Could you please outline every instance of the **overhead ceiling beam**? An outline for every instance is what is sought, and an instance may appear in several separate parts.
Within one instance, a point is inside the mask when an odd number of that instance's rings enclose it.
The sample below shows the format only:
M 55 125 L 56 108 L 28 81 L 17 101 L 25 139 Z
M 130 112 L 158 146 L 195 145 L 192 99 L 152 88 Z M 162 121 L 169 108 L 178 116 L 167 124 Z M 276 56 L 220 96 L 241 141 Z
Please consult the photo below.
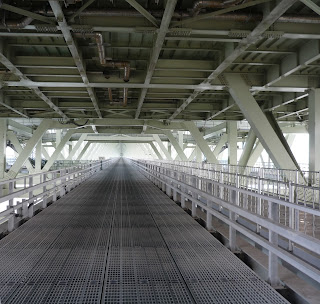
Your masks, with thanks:
M 182 26 L 181 25 L 190 23 L 205 19 L 211 18 L 211 17 L 224 14 L 235 11 L 254 6 L 260 4 L 272 1 L 273 0 L 256 0 L 235 6 L 233 6 L 216 11 L 206 14 L 200 14 L 195 17 L 189 18 L 176 22 L 175 22 L 171 25 L 174 27 Z
M 301 0 L 299 1 L 303 3 L 312 10 L 319 15 L 320 15 L 320 7 L 313 2 L 314 1 L 308 0 Z
M 279 82 L 283 81 L 287 77 L 292 74 L 295 73 L 309 65 L 319 60 L 320 58 L 320 45 L 318 40 L 311 40 L 301 45 L 301 46 L 297 52 L 284 57 L 281 61 L 279 65 L 274 65 L 268 69 L 266 75 L 267 83 L 262 88 L 267 88 L 274 85 Z
M 55 22 L 54 18 L 47 17 L 42 15 L 31 12 L 11 5 L 2 3 L 2 1 L 0 1 L 0 9 L 6 10 L 18 14 L 25 16 L 47 23 L 51 24 L 55 24 Z
M 89 85 L 89 81 L 86 72 L 86 68 L 79 50 L 75 41 L 72 35 L 69 27 L 67 23 L 62 10 L 59 2 L 51 0 L 49 2 L 58 23 L 61 31 L 68 46 L 70 52 L 73 58 L 79 72 L 81 76 L 83 83 L 87 90 L 90 98 L 97 113 L 99 118 L 102 118 L 102 115 L 98 105 L 97 99 L 94 91 Z
M 222 114 L 232 108 L 235 104 L 233 104 L 235 103 L 231 104 L 223 109 L 208 117 L 206 120 L 211 120 L 216 117 L 220 115 L 221 114 Z
M 218 131 L 222 130 L 222 129 L 226 128 L 226 122 L 224 122 L 214 127 L 209 129 L 209 131 L 210 133 L 203 136 L 204 139 L 206 140 L 216 135 Z
M 265 112 L 269 111 L 273 111 L 278 108 L 281 107 L 285 106 L 291 103 L 296 102 L 299 100 L 303 99 L 309 96 L 309 93 L 305 93 L 307 94 L 303 94 L 294 98 L 290 98 L 290 99 L 285 101 L 281 103 L 264 110 Z
M 144 83 L 144 85 L 149 86 L 161 51 L 164 43 L 165 39 L 171 20 L 172 16 L 173 16 L 177 0 L 168 1 L 165 10 L 161 23 L 152 51 Z M 147 88 L 143 88 L 141 92 L 139 97 L 138 104 L 135 116 L 137 120 L 139 117 L 144 100 L 147 93 Z
M 126 0 L 127 4 L 128 3 L 144 16 L 144 17 L 157 27 L 159 27 L 159 24 L 155 17 L 153 16 L 137 2 L 134 0 Z
M 224 85 L 211 85 L 209 84 L 205 85 L 171 84 L 149 84 L 149 85 L 137 83 L 90 83 L 88 86 L 92 88 L 129 88 L 138 89 L 142 88 L 153 89 L 164 89 L 187 90 L 193 90 L 201 92 L 207 90 L 220 91 L 224 91 L 227 87 Z M 4 81 L 3 85 L 10 87 L 23 87 L 36 88 L 40 87 L 59 88 L 82 88 L 86 86 L 82 83 L 78 82 L 40 82 L 38 81 L 34 82 L 28 79 L 27 81 Z M 290 92 L 303 93 L 310 88 L 306 86 L 280 86 L 274 87 L 252 86 L 249 91 L 283 92 Z
M 33 82 L 27 77 L 2 53 L 0 53 L 0 61 L 6 68 L 10 70 L 12 74 L 16 76 L 23 82 Z M 30 88 L 30 90 L 45 102 L 51 108 L 61 116 L 65 119 L 68 119 L 67 115 L 66 115 L 47 97 L 43 94 L 37 86 L 33 86 L 35 87 Z
M 126 127 L 130 126 L 135 127 L 140 127 L 142 128 L 145 124 L 149 127 L 154 129 L 165 130 L 186 130 L 184 124 L 179 122 L 171 122 L 169 125 L 157 120 L 149 119 L 151 120 L 135 119 L 130 119 L 108 118 L 101 119 L 92 119 L 85 127 L 90 127 L 89 131 L 85 129 L 77 129 L 75 133 L 93 133 L 91 125 L 95 125 L 97 127 L 115 126 L 120 127 Z M 57 129 L 74 129 L 78 127 L 73 124 L 61 124 L 57 121 L 53 121 L 52 128 Z M 85 119 L 77 121 L 80 125 L 81 121 L 83 123 L 87 120 Z M 103 132 L 100 128 L 98 132 Z M 141 128 L 139 131 L 141 132 Z
M 155 140 L 153 138 L 153 137 L 132 136 L 87 136 L 86 139 L 86 141 L 124 141 L 139 142 L 141 141 L 146 142 Z
M 28 116 L 16 109 L 12 107 L 4 102 L 4 95 L 3 91 L 0 91 L 0 105 L 1 105 L 18 114 L 25 118 L 29 118 Z
M 32 128 L 28 127 L 17 122 L 11 119 L 8 119 L 8 130 L 11 130 L 16 132 L 16 133 L 25 135 L 29 137 L 31 137 L 33 133 L 33 132 Z
M 204 86 L 209 84 L 229 67 L 230 67 L 237 58 L 244 53 L 246 49 L 247 49 L 261 39 L 261 35 L 289 8 L 298 0 L 287 0 L 285 1 L 280 1 L 275 7 L 260 23 L 247 37 L 242 39 L 239 43 L 237 47 L 232 51 L 230 53 L 221 63 L 200 85 Z M 169 120 L 172 120 L 184 110 L 203 90 L 195 90 L 185 101 L 169 118 Z
M 82 5 L 74 14 L 72 14 L 68 20 L 68 22 L 73 22 L 75 18 L 76 17 L 84 10 L 88 7 L 94 2 L 97 0 L 88 0 L 84 5 L 83 3 L 83 7 Z

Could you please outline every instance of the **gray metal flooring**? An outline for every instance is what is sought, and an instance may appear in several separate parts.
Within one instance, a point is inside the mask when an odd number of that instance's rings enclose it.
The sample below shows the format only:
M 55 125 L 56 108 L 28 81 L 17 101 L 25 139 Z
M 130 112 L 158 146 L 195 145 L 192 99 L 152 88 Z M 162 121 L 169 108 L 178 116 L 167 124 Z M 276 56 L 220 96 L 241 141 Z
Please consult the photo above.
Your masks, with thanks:
M 129 164 L 121 160 L 114 166 L 97 174 L 0 241 L 0 303 L 151 303 L 269 303 L 287 303 L 280 295 L 255 275 L 252 271 L 162 192 Z

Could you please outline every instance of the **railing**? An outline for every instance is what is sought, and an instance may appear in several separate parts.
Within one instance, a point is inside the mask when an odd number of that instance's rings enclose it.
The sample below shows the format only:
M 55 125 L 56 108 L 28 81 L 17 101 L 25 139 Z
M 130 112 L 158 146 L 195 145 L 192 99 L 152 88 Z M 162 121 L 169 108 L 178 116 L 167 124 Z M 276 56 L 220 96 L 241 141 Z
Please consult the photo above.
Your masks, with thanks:
M 320 171 L 313 171 L 303 170 L 301 171 L 302 175 L 300 174 L 298 170 L 286 169 L 280 169 L 273 167 L 266 168 L 264 167 L 257 167 L 243 166 L 223 164 L 213 164 L 201 162 L 183 161 L 177 161 L 157 160 L 156 162 L 163 164 L 175 165 L 182 166 L 190 168 L 206 170 L 215 171 L 221 171 L 225 173 L 236 173 L 245 175 L 258 177 L 258 176 L 267 178 L 273 180 L 285 181 L 289 181 L 301 184 L 314 185 L 319 185 L 320 175 Z
M 212 171 L 201 168 L 200 172 L 191 167 L 179 166 L 173 163 L 152 161 L 132 160 L 135 165 L 152 181 L 164 190 L 177 201 L 179 193 L 182 208 L 186 206 L 186 200 L 191 202 L 192 215 L 196 216 L 198 206 L 206 212 L 206 224 L 208 229 L 212 231 L 212 216 L 226 223 L 229 227 L 229 246 L 231 250 L 236 250 L 236 235 L 237 231 L 268 251 L 269 263 L 268 275 L 270 283 L 275 286 L 279 282 L 278 275 L 278 258 L 293 266 L 297 271 L 303 273 L 320 285 L 320 218 L 319 201 L 314 205 L 300 204 L 295 198 L 296 188 L 303 186 L 289 182 L 280 182 L 287 183 L 288 191 L 285 195 L 270 195 L 277 193 L 276 189 L 270 190 L 270 185 L 279 188 L 279 182 L 258 177 L 258 181 L 252 178 L 251 184 L 242 187 L 242 179 L 248 177 L 240 174 Z M 209 173 L 204 174 L 205 170 Z
M 286 200 L 291 200 L 292 202 L 316 209 L 320 209 L 320 188 L 318 178 L 319 172 L 305 172 L 305 176 L 313 176 L 312 186 L 309 186 L 298 171 L 267 168 L 241 167 L 229 165 L 211 164 L 191 162 L 171 161 L 157 161 L 153 162 L 159 166 L 173 170 L 178 170 L 184 173 L 212 180 L 234 186 L 238 183 L 241 188 L 265 195 L 274 196 Z
M 41 209 L 46 208 L 49 201 L 55 202 L 59 196 L 61 197 L 81 183 L 97 171 L 101 170 L 111 164 L 113 160 L 109 159 L 104 161 L 97 161 L 93 163 L 83 164 L 77 166 L 54 171 L 50 171 L 26 176 L 19 177 L 14 179 L 2 181 L 0 183 L 0 206 L 7 203 L 5 211 L 0 212 L 0 225 L 7 222 L 7 232 L 11 232 L 17 226 L 20 221 L 32 217 L 34 214 L 36 206 Z
M 75 166 L 85 165 L 88 164 L 96 162 L 97 161 L 85 160 L 58 160 L 53 163 L 54 164 L 50 167 L 50 171 L 58 170 L 64 168 Z

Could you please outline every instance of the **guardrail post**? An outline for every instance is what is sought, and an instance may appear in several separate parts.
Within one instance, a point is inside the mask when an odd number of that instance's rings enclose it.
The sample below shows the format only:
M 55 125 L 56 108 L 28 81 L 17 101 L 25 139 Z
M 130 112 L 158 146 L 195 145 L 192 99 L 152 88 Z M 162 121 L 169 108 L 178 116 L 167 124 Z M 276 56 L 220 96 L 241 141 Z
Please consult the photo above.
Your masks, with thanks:
M 24 199 L 22 199 L 22 218 L 24 218 L 28 217 L 28 202 Z
M 191 202 L 192 206 L 192 217 L 196 217 L 197 213 L 196 215 L 197 207 L 196 203 L 193 199 Z M 193 176 L 192 186 L 197 189 L 198 187 L 199 181 L 198 183 L 198 178 L 194 177 Z M 192 192 L 192 197 L 197 200 L 199 195 L 194 192 Z
M 219 190 L 220 194 L 219 192 L 220 195 L 219 195 L 222 200 L 224 199 L 224 187 L 221 185 L 220 186 L 220 192 Z M 222 184 L 224 183 L 224 180 L 223 171 L 220 171 L 220 184 Z
M 9 194 L 12 194 L 13 193 L 14 185 L 14 184 L 11 180 L 9 183 Z M 11 199 L 9 200 L 9 204 L 8 208 L 13 207 L 13 199 Z
M 42 208 L 46 208 L 47 206 L 47 194 L 44 193 L 47 191 L 47 187 L 45 186 L 44 185 L 43 190 L 44 196 L 43 194 Z M 41 176 L 43 176 L 43 182 L 46 182 L 47 178 L 47 174 L 45 173 Z
M 60 195 L 61 197 L 65 195 L 66 193 L 66 178 L 62 178 L 61 181 L 60 187 L 61 185 L 60 191 Z M 63 168 L 60 172 L 60 177 L 64 176 L 66 174 L 66 170 L 64 169 Z
M 178 198 L 177 200 L 177 190 L 175 189 L 171 190 L 173 191 L 173 198 L 172 196 L 173 201 L 177 202 Z M 175 186 L 177 189 L 178 187 L 178 183 L 176 183 L 172 185 Z
M 170 185 L 171 183 L 171 172 L 172 171 L 166 170 L 167 181 L 166 188 L 166 193 L 170 198 L 172 194 L 172 193 Z M 169 171 L 169 173 L 167 172 Z
M 229 225 L 229 248 L 232 252 L 236 251 L 236 229 Z M 235 205 L 239 205 L 239 194 L 238 190 L 239 186 L 239 179 L 238 174 L 236 174 L 235 181 L 237 190 L 231 190 L 231 202 Z M 232 222 L 236 222 L 237 217 L 236 213 L 229 210 L 229 218 Z
M 184 194 L 185 189 L 182 187 L 180 187 L 181 193 L 180 198 L 181 206 L 184 210 L 186 207 L 186 198 Z
M 208 211 L 210 210 L 207 210 L 206 213 L 206 227 L 208 231 L 211 231 L 212 229 L 212 214 Z M 207 205 L 208 209 L 210 209 L 211 207 L 211 202 L 208 202 Z
M 57 193 L 56 184 L 56 180 L 55 182 L 54 180 L 53 187 L 53 201 L 54 203 L 57 199 Z M 56 172 L 54 172 L 52 176 L 52 180 L 53 179 L 55 180 L 56 178 Z
M 33 191 L 30 191 L 29 194 L 29 205 L 32 204 L 33 206 Z M 29 187 L 32 187 L 33 185 L 33 176 L 30 176 L 29 179 Z
M 260 215 L 262 214 L 262 200 L 263 199 L 259 198 L 257 200 L 257 214 Z M 258 194 L 260 194 L 261 195 L 263 191 L 263 181 L 259 175 L 258 180 Z M 258 223 L 256 227 L 256 232 L 259 234 L 261 230 L 261 227 Z
M 165 192 L 166 190 L 166 186 L 165 179 L 166 181 L 165 174 L 165 169 L 163 169 L 161 170 L 162 174 L 162 181 L 163 179 L 162 184 L 162 191 Z
M 268 280 L 271 285 L 272 286 L 276 286 L 279 284 L 278 267 L 278 259 L 277 255 L 273 253 L 269 250 L 268 259 Z M 278 204 L 269 201 L 268 203 L 269 219 L 276 223 L 278 223 L 278 215 L 279 217 L 278 210 L 279 212 Z M 270 229 L 269 230 L 269 241 L 272 245 L 277 246 L 278 246 L 278 234 Z
M 15 218 L 15 213 L 13 212 L 12 211 L 11 215 L 8 220 L 8 232 L 12 232 L 14 230 Z
M 31 218 L 33 217 L 34 213 L 34 206 L 33 202 L 31 202 L 28 207 L 28 217 Z

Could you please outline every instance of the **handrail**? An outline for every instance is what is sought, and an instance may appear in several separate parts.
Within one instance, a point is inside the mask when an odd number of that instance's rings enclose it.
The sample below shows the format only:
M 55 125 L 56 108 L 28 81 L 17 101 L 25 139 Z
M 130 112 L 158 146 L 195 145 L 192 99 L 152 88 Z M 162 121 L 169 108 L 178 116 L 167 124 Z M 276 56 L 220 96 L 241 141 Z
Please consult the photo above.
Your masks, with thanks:
M 175 168 L 179 168 L 179 171 L 200 177 L 204 177 L 227 184 L 231 184 L 235 185 L 238 178 L 240 178 L 240 186 L 245 189 L 258 192 L 264 194 L 273 195 L 288 201 L 290 194 L 292 194 L 297 204 L 302 204 L 315 209 L 320 209 L 320 187 L 307 185 L 304 183 L 299 183 L 295 181 L 275 179 L 269 178 L 262 173 L 258 176 L 247 175 L 243 173 L 217 170 L 217 166 L 210 164 L 211 168 L 202 168 L 207 164 L 199 164 L 195 167 L 185 165 L 186 162 L 179 162 L 184 165 L 177 165 L 175 161 L 167 161 L 163 162 L 158 160 L 154 161 L 138 160 L 141 162 L 145 162 L 152 163 L 158 166 L 171 170 Z
M 14 192 L 12 191 L 13 185 L 19 178 L 5 181 L 9 184 L 9 193 L 0 197 L 0 203 L 9 202 L 6 210 L 0 212 L 0 225 L 8 221 L 8 226 L 7 231 L 10 232 L 14 229 L 17 224 L 15 218 L 19 217 L 22 219 L 33 217 L 34 213 L 34 206 L 42 202 L 42 208 L 47 208 L 48 197 L 52 196 L 52 200 L 54 203 L 57 199 L 57 195 L 63 196 L 64 195 L 96 172 L 113 163 L 112 159 L 101 161 L 84 165 L 85 168 L 77 167 L 72 167 L 54 171 L 40 173 L 41 176 L 43 177 L 38 184 L 33 185 L 32 179 L 40 174 L 34 174 L 29 176 L 28 177 L 31 181 L 28 187 L 26 186 L 21 190 Z M 15 205 L 13 204 L 13 200 L 19 198 L 23 201 L 19 202 Z M 50 180 L 46 180 L 46 176 L 48 173 L 52 173 L 52 177 Z M 40 194 L 34 195 L 34 191 L 40 190 Z M 23 198 L 27 193 L 29 198 Z
M 290 169 L 268 168 L 247 166 L 243 166 L 224 164 L 213 164 L 201 162 L 185 161 L 156 160 L 154 161 L 163 164 L 172 164 L 181 166 L 190 167 L 197 169 L 220 171 L 232 173 L 242 173 L 247 172 L 262 177 L 267 175 L 271 177 L 270 179 L 274 180 L 280 178 L 284 178 L 290 181 L 298 183 L 300 181 L 305 183 L 305 180 L 301 178 L 299 180 L 299 171 L 297 170 Z M 315 171 L 301 170 L 301 171 L 308 181 L 308 183 L 314 184 L 318 184 L 320 179 L 320 171 Z
M 0 185 L 6 184 L 6 183 L 10 182 L 14 182 L 18 181 L 27 177 L 34 177 L 42 175 L 46 173 L 46 174 L 50 174 L 57 173 L 66 169 L 70 170 L 77 169 L 83 166 L 89 166 L 95 163 L 101 163 L 101 161 L 96 161 L 90 163 L 80 164 L 76 166 L 69 167 L 55 170 L 50 171 L 40 172 L 22 176 L 17 177 L 13 179 L 5 179 L 0 181 Z
M 182 167 L 176 166 L 174 168 L 158 164 L 154 161 L 130 160 L 153 182 L 177 200 L 177 194 L 180 194 L 181 207 L 185 207 L 186 199 L 191 202 L 193 216 L 196 216 L 197 205 L 207 212 L 207 229 L 212 229 L 212 216 L 221 220 L 229 226 L 229 247 L 234 251 L 236 247 L 235 233 L 238 231 L 270 252 L 268 260 L 281 258 L 308 277 L 320 284 L 320 269 L 319 265 L 320 257 L 320 230 L 315 232 L 315 227 L 306 231 L 301 226 L 300 220 L 306 220 L 305 217 L 312 217 L 311 224 L 316 219 L 320 222 L 320 210 L 298 203 L 293 194 L 297 185 L 287 181 L 290 192 L 286 198 L 268 195 L 243 188 L 240 184 L 241 175 L 236 174 L 235 184 L 229 184 L 202 176 L 192 175 L 190 170 L 186 170 Z M 269 282 L 276 282 L 278 278 L 277 267 L 269 267 Z M 318 263 L 313 264 L 305 257 L 312 255 Z M 287 218 L 283 221 L 283 215 L 287 213 Z M 251 207 L 247 206 L 250 199 Z

